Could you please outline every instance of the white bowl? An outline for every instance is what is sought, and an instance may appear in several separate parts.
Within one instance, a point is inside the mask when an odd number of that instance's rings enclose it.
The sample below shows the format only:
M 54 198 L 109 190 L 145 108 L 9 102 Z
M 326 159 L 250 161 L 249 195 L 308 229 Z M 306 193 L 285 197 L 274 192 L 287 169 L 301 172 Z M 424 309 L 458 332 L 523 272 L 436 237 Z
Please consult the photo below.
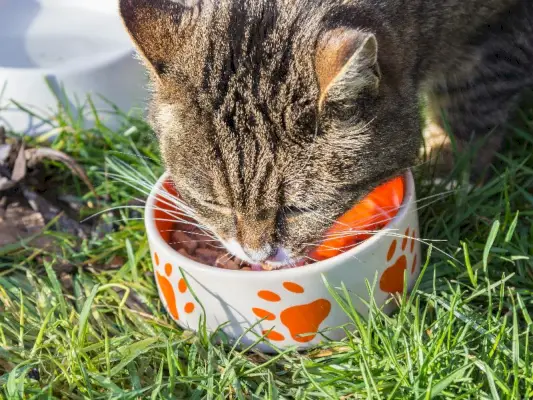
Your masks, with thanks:
M 0 123 L 17 132 L 36 135 L 50 130 L 53 124 L 43 123 L 37 118 L 33 118 L 24 111 L 20 111 L 13 101 L 21 104 L 37 114 L 50 119 L 57 111 L 57 97 L 61 99 L 62 105 L 71 107 L 75 114 L 78 107 L 86 103 L 87 95 L 91 95 L 97 109 L 101 114 L 101 119 L 112 127 L 118 126 L 119 121 L 115 115 L 111 114 L 112 108 L 102 97 L 113 103 L 125 112 L 142 107 L 146 93 L 145 87 L 146 83 L 145 72 L 139 61 L 134 59 L 132 45 L 119 17 L 117 0 L 0 0 Z M 83 113 L 85 121 L 89 127 L 93 120 L 90 107 L 86 106 Z
M 337 340 L 346 336 L 344 330 L 335 328 L 351 323 L 351 319 L 336 302 L 325 284 L 324 279 L 337 290 L 344 285 L 349 292 L 354 309 L 365 317 L 368 313 L 369 289 L 376 282 L 373 293 L 375 304 L 389 312 L 394 309 L 394 302 L 387 303 L 392 293 L 403 288 L 404 274 L 406 270 L 408 291 L 420 273 L 421 250 L 419 241 L 400 237 L 402 235 L 417 237 L 419 230 L 414 181 L 409 171 L 405 176 L 405 194 L 402 206 L 395 218 L 384 229 L 356 247 L 336 257 L 310 265 L 289 269 L 257 272 L 224 270 L 195 262 L 172 249 L 162 237 L 162 232 L 168 232 L 170 222 L 163 222 L 156 226 L 155 218 L 161 218 L 161 211 L 154 211 L 163 203 L 157 193 L 164 190 L 162 184 L 169 176 L 162 176 L 150 194 L 145 207 L 145 223 L 160 297 L 170 315 L 183 328 L 197 330 L 204 320 L 208 331 L 214 331 L 222 325 L 222 331 L 232 340 L 240 339 L 242 346 L 252 345 L 263 335 L 268 336 L 265 341 L 256 345 L 260 350 L 269 352 L 276 348 L 295 347 L 302 350 L 318 343 L 326 337 Z M 387 235 L 386 231 L 393 232 L 395 236 Z

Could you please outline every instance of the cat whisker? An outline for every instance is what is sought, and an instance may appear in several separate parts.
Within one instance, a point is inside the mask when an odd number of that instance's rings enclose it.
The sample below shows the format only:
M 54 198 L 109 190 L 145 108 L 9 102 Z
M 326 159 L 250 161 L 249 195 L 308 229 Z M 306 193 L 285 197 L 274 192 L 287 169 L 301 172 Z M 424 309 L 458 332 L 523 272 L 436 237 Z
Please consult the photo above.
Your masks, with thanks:
M 391 236 L 395 233 L 390 230 L 382 230 L 380 231 L 360 231 L 348 232 L 345 234 L 333 235 L 324 237 L 327 239 L 336 239 L 349 238 L 358 235 L 363 235 L 367 234 L 373 235 L 377 234 L 381 232 L 387 236 Z M 444 239 L 421 239 L 427 242 L 435 243 L 444 242 L 448 241 Z M 394 237 L 409 238 L 414 238 L 407 235 L 398 234 Z
M 450 195 L 456 192 L 456 190 L 450 190 L 445 192 L 439 193 L 422 198 L 415 201 L 415 204 L 438 197 L 438 199 L 422 206 L 416 208 L 416 212 L 431 205 L 438 201 L 443 197 Z M 316 211 L 312 210 L 305 210 L 301 208 L 297 207 L 300 211 L 307 211 L 320 218 L 324 220 L 332 223 L 332 225 L 337 225 L 348 228 L 350 227 L 348 224 L 340 222 L 336 220 L 331 219 L 322 215 Z M 378 223 L 385 223 L 393 219 L 393 217 L 389 217 L 379 220 L 375 221 L 374 218 L 376 217 L 367 217 L 359 221 L 362 222 L 368 221 L 370 223 L 366 225 L 359 225 L 363 228 Z M 381 208 L 384 211 L 390 211 L 403 208 L 405 205 L 398 206 L 390 206 Z M 318 219 L 315 218 L 315 220 L 320 220 Z
M 224 263 L 229 260 L 234 256 L 228 252 L 226 253 L 224 254 L 226 255 L 223 255 L 219 262 L 222 263 Z
M 303 258 L 310 260 L 313 262 L 318 262 L 318 260 L 316 260 L 316 259 L 309 256 L 303 256 Z
M 175 218 L 174 219 L 154 218 L 154 220 L 158 220 L 159 221 L 179 223 L 187 225 L 194 226 L 204 232 L 203 225 L 193 222 L 190 221 L 186 219 L 180 218 L 181 217 L 170 215 Z M 166 211 L 166 210 L 159 209 L 159 210 Z
M 350 250 L 355 247 L 357 247 L 354 245 L 337 247 L 335 246 L 327 246 L 321 243 L 318 244 L 314 243 L 304 243 L 304 245 L 309 246 L 315 247 L 320 246 L 325 249 L 327 250 L 331 250 L 338 251 L 342 253 L 346 253 L 345 252 Z M 358 256 L 353 255 L 351 257 L 355 259 L 360 262 L 362 261 L 357 257 Z
M 372 226 L 376 224 L 380 224 L 387 223 L 394 219 L 396 217 L 386 217 L 378 220 L 374 220 L 375 216 L 371 217 L 367 217 L 358 221 L 358 225 L 360 228 L 364 228 L 368 226 Z M 441 198 L 439 198 L 422 205 L 416 208 L 411 212 L 417 212 L 428 207 L 433 204 L 441 200 Z M 381 210 L 386 211 L 391 210 L 397 207 L 386 207 Z M 361 225 L 361 222 L 368 222 L 368 224 Z M 433 198 L 438 196 L 427 196 Z M 400 206 L 399 210 L 400 209 L 406 206 Z M 445 195 L 449 195 L 449 193 Z
M 135 169 L 130 165 L 123 161 L 117 158 L 111 159 L 107 159 L 108 163 L 121 173 L 121 176 L 127 178 L 131 177 L 134 180 L 140 181 L 144 181 L 149 183 L 153 186 L 156 182 L 157 178 L 153 173 L 146 163 L 142 157 L 141 160 L 146 168 L 152 179 L 153 180 L 149 181 Z M 139 152 L 135 148 L 134 151 Z
M 189 240 L 185 240 L 177 242 L 172 242 L 175 243 L 193 243 L 191 242 L 198 243 L 214 243 L 218 242 L 217 240 L 213 239 L 193 239 Z M 173 232 L 175 231 L 169 230 L 166 232 Z M 171 244 L 170 242 L 169 244 Z
M 81 223 L 84 223 L 98 216 L 111 212 L 121 210 L 134 209 L 145 208 L 143 207 L 132 205 L 122 205 L 120 206 L 110 207 L 101 211 L 97 212 L 86 218 L 81 221 Z M 152 208 L 155 210 L 160 210 L 165 212 L 171 215 L 175 215 L 180 217 L 186 215 L 184 214 L 177 214 L 174 212 L 157 207 Z
M 390 237 L 403 239 L 408 240 L 414 240 L 426 245 L 427 247 L 432 246 L 435 250 L 444 255 L 448 258 L 462 265 L 461 261 L 460 261 L 447 252 L 436 246 L 432 243 L 439 242 L 446 242 L 446 240 L 438 240 L 419 238 L 412 236 L 393 232 L 385 229 L 381 231 L 386 237 Z M 322 243 L 320 244 L 313 244 L 316 246 L 324 246 Z M 371 238 L 367 238 L 360 243 L 367 241 Z M 343 247 L 336 249 L 342 251 Z M 365 233 L 372 233 L 367 231 L 362 232 Z M 344 246 L 347 247 L 356 247 L 354 246 Z M 337 248 L 331 247 L 332 250 Z M 376 234 L 380 231 L 375 231 Z M 329 246 L 324 248 L 329 249 Z M 347 235 L 348 238 L 351 235 Z
M 140 217 L 139 218 L 135 217 L 130 218 L 114 219 L 113 219 L 108 222 L 112 223 L 117 222 L 138 221 L 144 221 L 144 218 Z M 214 236 L 206 232 L 201 233 L 197 233 L 191 232 L 190 234 L 204 235 L 212 239 L 208 241 L 219 242 L 219 240 Z M 154 221 L 169 222 L 177 222 L 173 219 L 157 218 L 154 218 Z M 189 223 L 185 221 L 181 223 Z M 203 240 L 198 240 L 199 243 Z
M 170 206 L 175 206 L 184 212 L 190 213 L 194 214 L 194 211 L 177 197 L 172 195 L 166 191 L 162 189 L 157 189 L 156 194 L 163 203 Z M 135 185 L 139 183 L 138 181 L 127 181 L 123 180 L 121 176 L 117 176 L 117 181 L 121 183 L 127 184 L 129 186 L 146 195 L 149 195 L 153 187 L 147 184 L 142 184 L 142 187 Z M 165 199 L 171 201 L 171 203 L 164 201 Z
M 390 234 L 386 233 L 386 236 L 398 238 L 402 238 L 414 240 L 424 244 L 429 247 L 430 246 L 440 253 L 444 255 L 454 261 L 460 264 L 460 265 L 464 265 L 461 261 L 457 259 L 450 254 L 446 252 L 438 247 L 433 245 L 429 240 L 413 237 L 406 235 L 397 234 L 391 233 Z M 447 240 L 442 240 L 445 241 Z M 433 242 L 435 241 L 430 241 Z
M 339 222 L 324 216 L 314 210 L 304 209 L 300 207 L 296 207 L 299 211 L 304 212 L 306 211 L 312 214 L 322 218 L 322 220 L 325 220 L 334 224 L 339 224 L 344 226 L 349 227 L 348 225 L 343 223 L 339 223 Z M 291 198 L 291 202 L 295 200 Z M 320 219 L 315 219 L 318 220 Z
M 151 162 L 155 165 L 159 164 L 159 160 L 142 155 L 139 153 L 132 153 L 121 151 L 114 150 L 110 150 L 106 152 L 109 154 L 117 154 L 124 155 L 135 158 L 143 159 Z
M 160 189 L 156 191 L 162 203 L 171 207 L 175 207 L 185 215 L 195 219 L 197 219 L 194 211 L 179 199 L 175 196 L 173 196 L 165 190 Z M 110 174 L 111 176 L 115 176 L 116 180 L 126 184 L 142 193 L 148 195 L 153 188 L 152 184 L 144 183 L 142 178 L 137 174 L 133 177 L 137 177 L 140 179 L 133 182 L 129 180 L 124 180 L 122 175 Z M 210 231 L 211 230 L 202 224 L 197 223 L 197 227 L 201 229 Z M 162 210 L 169 214 L 173 214 L 171 210 Z M 141 187 L 138 186 L 140 183 Z
M 188 235 L 207 236 L 202 232 L 203 233 L 198 232 L 182 230 L 168 229 L 170 230 L 164 230 L 161 232 L 181 232 L 186 234 Z M 213 237 L 213 239 L 209 240 L 199 239 L 193 241 L 202 242 L 219 242 L 219 240 Z
M 108 174 L 112 177 L 114 177 L 116 182 L 122 183 L 132 188 L 145 195 L 149 195 L 153 187 L 144 184 L 140 187 L 136 184 L 139 184 L 139 181 L 126 180 L 121 176 L 117 176 L 119 175 L 114 176 L 114 174 Z M 157 189 L 156 194 L 159 198 L 169 199 L 173 201 L 174 205 L 180 204 L 180 200 L 174 196 L 162 189 Z M 165 203 L 169 205 L 169 203 Z

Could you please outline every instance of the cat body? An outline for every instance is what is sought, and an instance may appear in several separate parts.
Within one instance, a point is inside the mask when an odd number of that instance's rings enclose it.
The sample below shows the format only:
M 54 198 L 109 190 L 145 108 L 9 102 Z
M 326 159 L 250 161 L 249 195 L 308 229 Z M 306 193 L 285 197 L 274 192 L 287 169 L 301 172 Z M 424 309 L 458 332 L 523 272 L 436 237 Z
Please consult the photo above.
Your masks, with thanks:
M 420 98 L 427 98 L 430 119 L 442 127 L 444 115 L 456 137 L 466 142 L 477 135 L 482 137 L 505 122 L 523 87 L 532 85 L 533 39 L 533 3 L 527 0 L 238 0 L 201 1 L 189 6 L 168 0 L 120 0 L 120 10 L 126 26 L 150 72 L 154 90 L 149 116 L 159 141 L 163 160 L 181 196 L 195 212 L 195 217 L 220 239 L 231 253 L 249 262 L 289 263 L 305 256 L 335 219 L 376 186 L 413 165 L 418 153 L 423 122 L 420 115 Z M 490 136 L 493 149 L 497 147 L 504 130 Z M 489 150 L 480 158 L 490 160 Z

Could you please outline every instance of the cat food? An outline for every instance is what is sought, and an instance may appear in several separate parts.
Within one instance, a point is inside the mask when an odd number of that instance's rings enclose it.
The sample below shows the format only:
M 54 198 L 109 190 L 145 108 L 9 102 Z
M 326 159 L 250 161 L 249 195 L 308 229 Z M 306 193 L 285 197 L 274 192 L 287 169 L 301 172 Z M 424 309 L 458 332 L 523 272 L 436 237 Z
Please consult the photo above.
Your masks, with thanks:
M 203 264 L 230 270 L 246 270 L 250 271 L 253 269 L 257 270 L 268 269 L 268 267 L 252 266 L 230 255 L 223 247 L 220 243 L 204 233 L 198 228 L 186 223 L 175 223 L 169 239 L 169 244 L 177 251 L 181 254 L 193 260 Z
M 376 231 L 384 228 L 391 219 L 395 217 L 403 201 L 404 193 L 404 177 L 397 177 L 378 187 L 346 213 L 340 217 L 326 233 L 325 237 L 321 244 L 310 252 L 309 260 L 321 261 L 334 257 L 356 246 L 373 235 Z M 195 226 L 184 222 L 174 223 L 168 238 L 168 243 L 181 254 L 193 260 L 203 264 L 230 270 L 257 271 L 274 269 L 269 264 L 251 265 L 229 254 L 221 243 Z M 171 195 L 178 195 L 170 182 L 165 182 L 164 187 Z M 310 261 L 303 263 L 299 263 L 298 266 L 305 265 L 315 261 Z

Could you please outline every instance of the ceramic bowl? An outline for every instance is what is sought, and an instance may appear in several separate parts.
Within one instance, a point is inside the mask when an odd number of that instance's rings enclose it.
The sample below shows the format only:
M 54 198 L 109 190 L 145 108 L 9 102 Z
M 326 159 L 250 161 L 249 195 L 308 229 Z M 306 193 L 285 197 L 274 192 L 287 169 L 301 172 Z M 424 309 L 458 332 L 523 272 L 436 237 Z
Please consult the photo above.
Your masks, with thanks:
M 334 258 L 297 268 L 258 272 L 226 270 L 200 264 L 178 253 L 167 244 L 173 221 L 163 211 L 168 208 L 169 198 L 161 195 L 167 175 L 162 176 L 155 186 L 147 201 L 145 211 L 145 222 L 157 285 L 162 302 L 173 319 L 183 328 L 195 330 L 204 322 L 209 332 L 220 328 L 230 340 L 239 340 L 240 346 L 251 346 L 263 337 L 256 346 L 259 350 L 268 352 L 289 347 L 301 350 L 317 344 L 326 338 L 338 340 L 345 336 L 345 331 L 337 328 L 350 323 L 351 319 L 331 294 L 331 290 L 337 291 L 344 285 L 348 292 L 354 309 L 364 316 L 368 315 L 367 303 L 372 292 L 374 303 L 389 312 L 394 301 L 389 301 L 393 293 L 403 290 L 405 276 L 407 289 L 411 288 L 420 272 L 421 249 L 419 241 L 415 240 L 419 232 L 414 181 L 409 171 L 405 176 L 405 194 L 402 206 L 395 218 L 381 231 L 352 249 Z
M 133 47 L 119 17 L 117 0 L 0 0 L 0 124 L 16 132 L 36 135 L 49 131 L 54 125 L 19 109 L 16 104 L 20 104 L 46 120 L 51 118 L 57 111 L 58 99 L 63 107 L 69 107 L 75 115 L 81 107 L 86 126 L 90 127 L 94 121 L 91 109 L 86 103 L 89 94 L 102 121 L 112 128 L 117 128 L 120 122 L 109 101 L 125 112 L 137 109 L 140 115 L 146 93 L 146 83 L 145 72 L 139 61 L 134 59 Z

